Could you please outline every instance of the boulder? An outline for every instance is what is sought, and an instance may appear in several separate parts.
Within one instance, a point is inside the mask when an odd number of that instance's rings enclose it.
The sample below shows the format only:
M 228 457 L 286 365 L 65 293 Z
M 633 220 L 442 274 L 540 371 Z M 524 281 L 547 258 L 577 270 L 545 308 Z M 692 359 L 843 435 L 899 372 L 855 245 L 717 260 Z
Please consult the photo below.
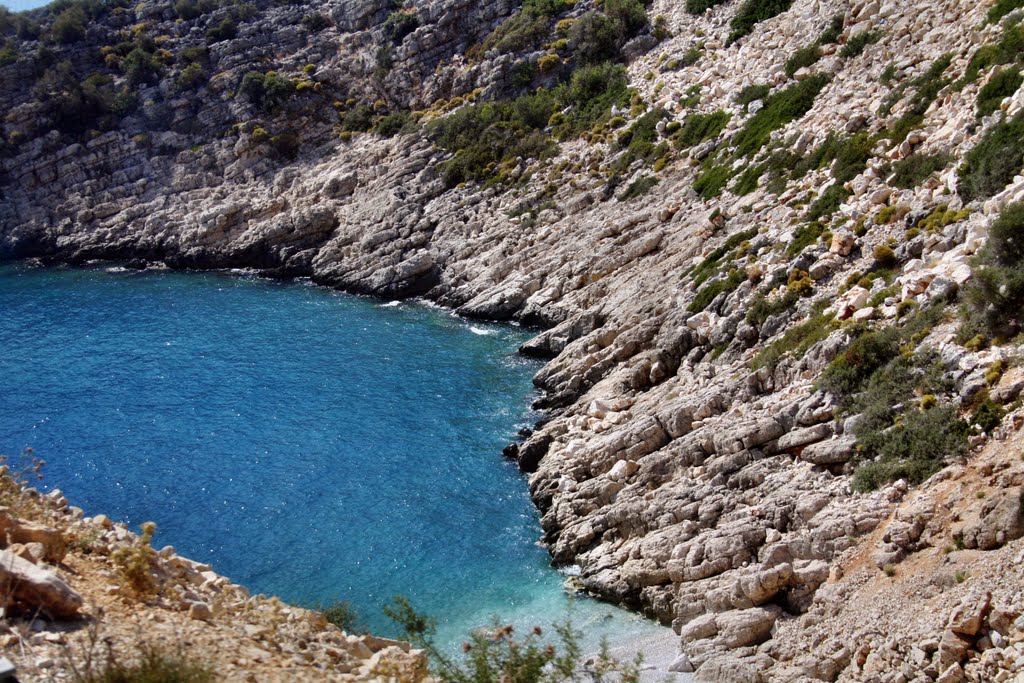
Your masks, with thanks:
M 0 550 L 0 589 L 8 610 L 17 613 L 32 615 L 38 614 L 55 619 L 72 619 L 77 617 L 83 604 L 83 598 L 63 580 L 54 573 L 17 556 L 5 550 Z

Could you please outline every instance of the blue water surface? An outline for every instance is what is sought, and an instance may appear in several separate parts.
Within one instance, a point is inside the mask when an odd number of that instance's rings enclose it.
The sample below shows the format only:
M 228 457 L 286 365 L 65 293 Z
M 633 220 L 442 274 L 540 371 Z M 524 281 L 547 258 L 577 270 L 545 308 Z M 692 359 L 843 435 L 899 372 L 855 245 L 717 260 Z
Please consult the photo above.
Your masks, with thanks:
M 387 305 L 300 283 L 283 283 L 224 273 L 132 272 L 117 268 L 53 269 L 0 264 L 0 453 L 15 455 L 28 446 L 47 461 L 44 486 L 61 488 L 74 505 L 136 525 L 150 519 L 158 524 L 155 546 L 168 544 L 252 589 L 304 604 L 343 599 L 355 604 L 375 633 L 396 633 L 380 609 L 395 593 L 408 596 L 416 607 L 439 617 L 441 640 L 451 644 L 495 615 L 523 625 L 563 621 L 567 608 L 591 641 L 604 633 L 642 632 L 656 627 L 594 600 L 569 600 L 545 550 L 536 544 L 541 531 L 522 476 L 499 452 L 519 428 L 535 420 L 528 407 L 537 364 L 514 354 L 528 333 L 513 327 L 470 322 L 420 304 Z

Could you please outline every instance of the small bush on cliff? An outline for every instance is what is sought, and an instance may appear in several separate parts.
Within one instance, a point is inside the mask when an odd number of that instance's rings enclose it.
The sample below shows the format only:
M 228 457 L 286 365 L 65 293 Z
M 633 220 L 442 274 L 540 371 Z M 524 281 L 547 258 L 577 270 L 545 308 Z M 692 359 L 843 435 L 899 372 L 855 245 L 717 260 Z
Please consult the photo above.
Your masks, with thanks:
M 234 39 L 237 35 L 237 26 L 234 20 L 230 17 L 225 17 L 220 23 L 207 31 L 206 37 L 209 42 L 214 43 Z
M 951 156 L 944 154 L 931 155 L 921 154 L 914 154 L 893 164 L 892 169 L 893 175 L 889 182 L 894 186 L 906 189 L 911 189 L 916 187 L 933 174 L 945 168 L 953 160 Z
M 865 50 L 867 46 L 876 42 L 882 37 L 879 33 L 872 31 L 863 31 L 852 38 L 843 46 L 839 53 L 842 58 L 852 58 L 860 55 Z
M 997 22 L 1013 11 L 1024 6 L 1024 0 L 997 0 L 994 5 L 990 8 L 987 18 L 989 22 Z
M 136 47 L 127 55 L 121 63 L 121 67 L 130 85 L 137 86 L 152 83 L 160 78 L 163 68 L 161 64 L 154 54 L 146 51 L 140 47 Z
M 156 554 L 151 545 L 151 541 L 156 529 L 155 522 L 146 522 L 141 525 L 142 534 L 132 546 L 117 549 L 111 555 L 111 559 L 117 568 L 119 576 L 125 586 L 136 596 L 140 598 L 145 598 L 155 594 L 157 590 L 157 583 L 150 570 Z
M 989 241 L 976 260 L 973 279 L 965 292 L 961 338 L 969 338 L 977 334 L 996 338 L 1009 339 L 1019 334 L 1024 326 L 1022 303 L 1024 299 L 1024 203 L 1016 203 L 1006 207 L 990 229 Z
M 401 10 L 390 13 L 382 26 L 385 34 L 390 41 L 396 45 L 400 44 L 406 37 L 417 29 L 420 24 L 418 19 L 414 13 L 406 11 Z
M 350 602 L 342 600 L 336 600 L 326 605 L 317 605 L 314 609 L 320 612 L 327 622 L 339 628 L 349 634 L 364 634 L 369 632 L 360 612 Z
M 980 90 L 977 97 L 977 113 L 979 117 L 988 116 L 998 109 L 1004 98 L 1011 96 L 1017 91 L 1024 79 L 1019 68 L 1004 69 L 994 74 Z
M 686 0 L 685 7 L 686 11 L 692 14 L 701 14 L 710 8 L 722 4 L 728 0 Z
M 265 111 L 270 111 L 279 106 L 295 92 L 295 83 L 290 79 L 279 75 L 273 71 L 262 73 L 254 71 L 249 71 L 244 75 L 239 88 L 239 93 L 249 99 L 252 103 L 262 107 Z
M 809 67 L 816 63 L 821 57 L 821 50 L 817 43 L 814 43 L 798 50 L 787 60 L 784 66 L 784 70 L 787 76 L 793 77 L 799 69 Z
M 522 638 L 515 637 L 513 626 L 494 624 L 491 628 L 474 630 L 462 647 L 463 658 L 454 658 L 444 653 L 435 643 L 436 623 L 434 619 L 416 612 L 407 599 L 396 596 L 390 605 L 385 606 L 384 613 L 401 627 L 405 638 L 415 647 L 423 649 L 433 661 L 433 674 L 445 683 L 569 683 L 586 679 L 595 683 L 638 683 L 641 660 L 639 656 L 632 664 L 624 664 L 611 657 L 603 643 L 600 654 L 592 661 L 583 662 L 578 633 L 569 624 L 555 627 L 558 643 L 545 641 L 542 629 L 536 626 Z
M 731 31 L 727 40 L 731 43 L 751 33 L 755 25 L 760 22 L 774 17 L 789 9 L 793 0 L 745 0 L 730 23 Z
M 989 197 L 1001 191 L 1024 166 L 1024 113 L 1019 113 L 1012 119 L 999 123 L 990 130 L 967 155 L 960 172 L 961 178 L 959 192 L 965 201 Z
M 51 28 L 51 36 L 55 42 L 66 44 L 74 43 L 82 39 L 85 34 L 85 14 L 82 8 L 77 6 L 71 6 L 60 13 L 55 20 Z
M 202 67 L 196 63 L 192 63 L 187 65 L 180 71 L 175 79 L 175 86 L 180 91 L 187 91 L 195 88 L 202 83 L 205 78 Z

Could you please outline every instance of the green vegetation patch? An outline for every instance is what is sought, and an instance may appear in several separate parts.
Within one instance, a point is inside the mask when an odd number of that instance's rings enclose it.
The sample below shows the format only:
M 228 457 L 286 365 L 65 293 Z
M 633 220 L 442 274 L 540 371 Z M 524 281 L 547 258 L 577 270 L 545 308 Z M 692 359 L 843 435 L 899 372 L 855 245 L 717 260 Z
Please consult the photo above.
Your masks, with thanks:
M 994 74 L 980 90 L 977 97 L 977 114 L 979 118 L 990 115 L 998 109 L 1003 99 L 1013 95 L 1024 81 L 1020 68 L 1002 69 Z
M 445 117 L 434 121 L 427 129 L 433 142 L 455 155 L 441 165 L 441 173 L 450 187 L 467 181 L 491 183 L 504 181 L 518 158 L 535 159 L 546 157 L 556 150 L 555 140 L 575 137 L 608 119 L 613 106 L 622 106 L 629 101 L 625 72 L 621 66 L 604 64 L 577 70 L 569 82 L 550 89 L 541 88 L 530 94 L 508 101 L 481 103 L 459 109 Z M 553 126 L 552 136 L 545 131 L 549 124 Z
M 807 214 L 808 221 L 817 221 L 832 215 L 838 210 L 842 202 L 853 193 L 841 183 L 835 183 L 827 188 L 812 204 L 809 208 Z
M 796 51 L 786 62 L 784 66 L 784 70 L 787 76 L 792 77 L 800 68 L 807 68 L 813 65 L 821 58 L 822 54 L 821 49 L 817 43 L 814 43 Z
M 752 368 L 757 369 L 764 367 L 774 370 L 781 360 L 789 354 L 799 358 L 805 354 L 811 347 L 825 339 L 839 325 L 832 317 L 822 312 L 828 303 L 823 301 L 813 307 L 809 319 L 802 323 L 792 326 L 779 338 L 763 349 L 752 361 Z
M 920 154 L 915 154 L 895 162 L 891 168 L 893 175 L 889 182 L 894 186 L 906 189 L 911 189 L 917 187 L 926 179 L 945 168 L 952 160 L 952 156 L 945 154 L 930 155 Z
M 673 137 L 675 146 L 678 150 L 691 147 L 718 136 L 728 123 L 731 116 L 727 112 L 720 110 L 707 114 L 694 113 L 688 115 L 679 131 Z
M 720 294 L 734 291 L 746 278 L 743 272 L 737 269 L 733 269 L 723 278 L 715 280 L 707 284 L 699 290 L 693 300 L 689 305 L 687 310 L 691 312 L 700 312 L 707 308 Z
M 754 238 L 758 233 L 756 227 L 730 236 L 723 244 L 714 250 L 699 264 L 685 274 L 692 277 L 694 286 L 699 286 L 718 272 L 722 260 L 742 244 Z
M 793 0 L 745 0 L 730 23 L 730 33 L 727 41 L 731 43 L 751 33 L 755 25 L 760 22 L 774 17 L 789 9 Z
M 996 0 L 995 4 L 990 9 L 987 16 L 988 21 L 994 23 L 999 21 L 1004 17 L 1015 10 L 1024 7 L 1024 0 Z
M 708 9 L 725 3 L 728 0 L 686 0 L 685 8 L 688 13 L 695 14 L 701 14 Z
M 974 270 L 974 277 L 965 292 L 962 313 L 963 322 L 960 332 L 961 338 L 969 338 L 979 334 L 987 338 L 1010 339 L 1020 334 L 1024 321 L 1022 305 L 1024 301 L 1024 202 L 1006 206 L 991 227 L 987 244 L 977 258 Z
M 624 192 L 619 195 L 618 200 L 621 202 L 626 202 L 646 194 L 658 184 L 659 180 L 657 177 L 645 175 L 630 184 Z
M 873 31 L 863 31 L 850 39 L 841 49 L 839 53 L 840 57 L 847 58 L 852 58 L 861 55 L 868 45 L 878 42 L 881 37 L 880 33 Z
M 769 139 L 772 132 L 801 117 L 813 106 L 815 98 L 828 83 L 830 78 L 821 74 L 815 74 L 776 93 L 765 100 L 765 106 L 752 117 L 745 126 L 733 139 L 738 155 L 747 156 L 758 152 Z
M 966 156 L 964 165 L 960 169 L 959 193 L 967 202 L 980 198 L 987 198 L 1001 191 L 1024 166 L 1024 113 L 1018 113 L 1015 117 L 994 126 L 988 132 Z
M 813 221 L 801 225 L 795 230 L 793 240 L 787 247 L 787 254 L 791 256 L 796 256 L 803 252 L 807 247 L 817 242 L 824 231 L 824 227 L 817 221 Z
M 295 91 L 296 87 L 294 82 L 289 78 L 280 75 L 273 71 L 262 73 L 255 71 L 249 71 L 243 76 L 238 92 L 247 98 L 254 104 L 269 112 L 283 104 Z

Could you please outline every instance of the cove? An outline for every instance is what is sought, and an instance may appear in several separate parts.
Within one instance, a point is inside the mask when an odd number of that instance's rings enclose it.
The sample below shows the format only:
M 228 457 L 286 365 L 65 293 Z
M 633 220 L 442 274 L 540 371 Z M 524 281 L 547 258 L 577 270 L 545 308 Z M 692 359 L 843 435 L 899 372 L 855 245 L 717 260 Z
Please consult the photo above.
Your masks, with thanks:
M 156 547 L 169 544 L 251 589 L 303 605 L 345 599 L 356 607 L 373 633 L 398 635 L 380 609 L 395 593 L 408 596 L 416 608 L 439 618 L 439 640 L 451 646 L 496 615 L 520 626 L 549 626 L 569 616 L 591 646 L 604 634 L 616 641 L 661 629 L 611 605 L 567 596 L 545 550 L 536 543 L 542 533 L 522 475 L 499 454 L 518 429 L 533 423 L 531 377 L 539 365 L 514 353 L 529 335 L 516 327 L 470 322 L 428 306 L 357 298 L 299 282 L 277 282 L 225 273 L 136 272 L 117 268 L 47 268 L 0 264 L 0 452 L 15 457 L 28 446 L 46 460 L 44 488 L 60 488 L 74 505 L 136 526 L 147 519 L 157 522 Z

